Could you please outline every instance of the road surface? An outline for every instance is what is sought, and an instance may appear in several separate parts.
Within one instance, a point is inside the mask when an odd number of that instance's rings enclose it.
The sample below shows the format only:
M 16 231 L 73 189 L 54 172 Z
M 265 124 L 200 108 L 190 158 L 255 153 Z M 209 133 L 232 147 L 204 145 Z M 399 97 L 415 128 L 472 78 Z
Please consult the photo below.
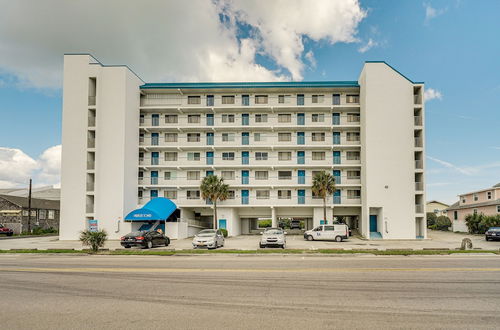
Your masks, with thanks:
M 406 257 L 384 256 L 316 256 L 276 255 L 254 256 L 220 255 L 182 256 L 89 256 L 0 254 L 0 326 L 4 329 L 260 329 L 405 328 L 466 328 L 471 329 L 498 328 L 500 324 L 500 256 L 416 256 Z

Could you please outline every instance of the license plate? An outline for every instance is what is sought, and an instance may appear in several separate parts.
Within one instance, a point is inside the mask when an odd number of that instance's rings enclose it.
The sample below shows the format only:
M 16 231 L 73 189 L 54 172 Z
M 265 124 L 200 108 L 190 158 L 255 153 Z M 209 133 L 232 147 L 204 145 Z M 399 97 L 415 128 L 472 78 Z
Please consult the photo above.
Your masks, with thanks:
M 198 246 L 202 246 L 206 244 L 203 243 L 198 243 Z

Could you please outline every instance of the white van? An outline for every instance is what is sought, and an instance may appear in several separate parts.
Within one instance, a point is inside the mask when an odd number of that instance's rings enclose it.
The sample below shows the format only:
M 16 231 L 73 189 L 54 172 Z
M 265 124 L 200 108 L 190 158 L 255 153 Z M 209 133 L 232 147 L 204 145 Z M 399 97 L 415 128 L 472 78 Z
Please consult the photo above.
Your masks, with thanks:
M 304 233 L 304 238 L 309 241 L 318 240 L 333 240 L 337 242 L 341 242 L 349 237 L 349 229 L 347 225 L 343 224 L 335 224 L 331 225 L 321 225 L 315 228 Z

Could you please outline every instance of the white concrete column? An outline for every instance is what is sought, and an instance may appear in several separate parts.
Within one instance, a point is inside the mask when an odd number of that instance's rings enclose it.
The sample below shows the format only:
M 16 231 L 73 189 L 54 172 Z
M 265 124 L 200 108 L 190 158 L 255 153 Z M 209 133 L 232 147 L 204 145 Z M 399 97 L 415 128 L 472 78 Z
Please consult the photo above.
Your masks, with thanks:
M 276 208 L 275 207 L 271 207 L 272 224 L 272 227 L 276 228 L 277 227 L 278 227 L 276 212 Z

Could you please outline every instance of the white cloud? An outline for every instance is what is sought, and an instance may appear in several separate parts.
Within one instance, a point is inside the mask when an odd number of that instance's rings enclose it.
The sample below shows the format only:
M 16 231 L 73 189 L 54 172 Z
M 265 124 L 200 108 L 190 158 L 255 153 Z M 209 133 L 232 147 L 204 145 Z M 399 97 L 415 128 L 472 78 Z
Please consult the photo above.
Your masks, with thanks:
M 305 57 L 309 62 L 312 68 L 316 68 L 317 64 L 316 59 L 315 59 L 313 51 L 309 50 L 305 55 Z
M 37 160 L 34 159 L 19 149 L 12 148 L 0 147 L 0 188 L 10 188 L 24 186 L 28 184 L 30 178 L 33 178 L 34 185 L 59 185 L 60 181 L 60 171 L 61 145 L 46 149 Z
M 430 101 L 434 99 L 442 100 L 442 94 L 440 91 L 430 88 L 426 88 L 424 92 L 424 99 L 426 102 Z
M 315 42 L 356 42 L 357 25 L 367 15 L 357 0 L 330 1 L 326 0 L 280 0 L 264 2 L 255 0 L 173 1 L 152 0 L 148 2 L 109 0 L 68 1 L 64 0 L 28 1 L 0 0 L 0 71 L 15 76 L 19 84 L 32 87 L 48 88 L 60 88 L 62 79 L 62 57 L 64 53 L 78 52 L 91 53 L 105 64 L 127 64 L 146 81 L 232 81 L 302 79 L 304 68 L 304 59 L 311 61 L 304 53 L 303 37 Z M 278 69 L 271 70 L 255 62 L 257 53 L 270 58 Z
M 367 43 L 359 48 L 358 47 L 358 51 L 361 53 L 365 53 L 366 52 L 372 48 L 379 45 L 378 44 L 378 43 L 374 41 L 374 40 L 370 38 Z
M 449 162 L 445 161 L 429 156 L 427 156 L 427 158 L 447 168 L 449 168 L 459 172 L 460 173 L 466 175 L 471 175 L 473 174 L 471 170 L 469 169 L 462 168 L 453 164 Z
M 434 8 L 429 4 L 428 3 L 424 3 L 425 13 L 425 20 L 427 24 L 431 19 L 432 19 L 443 14 L 447 11 L 447 8 L 440 9 Z

